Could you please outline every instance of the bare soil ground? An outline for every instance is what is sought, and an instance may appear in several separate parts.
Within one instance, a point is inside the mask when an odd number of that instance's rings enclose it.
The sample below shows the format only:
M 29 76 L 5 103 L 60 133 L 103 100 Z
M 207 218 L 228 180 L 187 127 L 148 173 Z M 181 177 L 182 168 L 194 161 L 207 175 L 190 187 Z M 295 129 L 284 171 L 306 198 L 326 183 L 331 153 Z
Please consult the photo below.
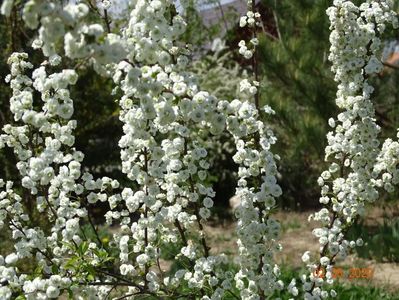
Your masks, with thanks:
M 311 212 L 278 212 L 276 218 L 282 223 L 282 233 L 280 239 L 283 249 L 276 257 L 277 262 L 294 267 L 300 267 L 304 265 L 301 259 L 302 254 L 308 250 L 315 255 L 319 249 L 319 245 L 317 240 L 312 234 L 312 229 L 317 227 L 317 223 L 308 221 L 308 217 Z M 367 260 L 357 257 L 356 254 L 351 254 L 345 260 L 337 262 L 336 266 L 348 270 L 351 268 L 370 268 L 374 270 L 372 278 L 368 279 L 351 279 L 360 285 L 365 284 L 378 286 L 390 291 L 399 291 L 399 263 L 380 263 L 373 260 Z M 233 260 L 237 253 L 237 248 L 235 242 L 235 230 L 236 224 L 232 222 L 214 226 L 206 226 L 205 230 L 212 248 L 212 253 L 224 253 L 232 256 Z M 374 208 L 368 211 L 366 219 L 366 223 L 370 225 L 375 225 L 382 224 L 384 217 L 396 217 L 399 211 L 398 207 L 391 207 L 387 210 L 379 208 Z M 351 280 L 346 277 L 340 280 Z

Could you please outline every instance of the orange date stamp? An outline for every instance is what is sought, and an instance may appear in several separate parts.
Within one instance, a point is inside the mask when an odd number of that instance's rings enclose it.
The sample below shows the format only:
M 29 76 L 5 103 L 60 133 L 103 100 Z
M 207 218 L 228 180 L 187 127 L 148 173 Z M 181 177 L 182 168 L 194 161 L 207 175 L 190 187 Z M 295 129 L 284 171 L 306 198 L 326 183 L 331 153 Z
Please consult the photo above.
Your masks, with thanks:
M 352 280 L 355 279 L 372 279 L 372 278 L 374 274 L 374 268 L 367 267 L 361 268 L 356 268 L 354 267 L 347 269 L 340 267 L 333 267 L 331 271 L 331 278 L 333 279 L 344 278 Z M 313 272 L 313 276 L 320 278 L 325 278 L 326 276 L 326 270 L 323 268 L 319 268 Z

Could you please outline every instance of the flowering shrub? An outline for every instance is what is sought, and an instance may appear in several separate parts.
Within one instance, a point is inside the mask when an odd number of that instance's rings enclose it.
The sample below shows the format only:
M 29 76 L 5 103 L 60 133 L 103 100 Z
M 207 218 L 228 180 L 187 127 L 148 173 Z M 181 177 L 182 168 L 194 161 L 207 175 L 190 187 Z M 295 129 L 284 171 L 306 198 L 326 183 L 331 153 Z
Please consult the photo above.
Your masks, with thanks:
M 120 29 L 114 28 L 108 12 L 111 2 L 103 0 L 97 6 L 88 1 L 64 4 L 59 1 L 30 0 L 23 3 L 4 0 L 0 11 L 6 17 L 19 8 L 26 26 L 37 33 L 31 45 L 46 58 L 40 65 L 34 66 L 25 52 L 15 52 L 9 57 L 10 74 L 6 79 L 12 90 L 10 109 L 14 118 L 13 123 L 5 125 L 0 140 L 0 148 L 10 147 L 16 155 L 20 181 L 15 182 L 0 180 L 0 227 L 9 226 L 15 251 L 0 259 L 0 299 L 53 299 L 66 294 L 72 299 L 107 299 L 111 296 L 126 299 L 144 295 L 159 299 L 264 299 L 286 285 L 279 279 L 280 269 L 274 262 L 275 253 L 281 250 L 278 240 L 281 227 L 271 214 L 282 191 L 276 180 L 278 157 L 270 150 L 276 139 L 270 127 L 260 120 L 275 112 L 269 107 L 259 107 L 258 32 L 261 22 L 253 1 L 248 2 L 248 13 L 240 19 L 240 26 L 249 28 L 251 39 L 239 42 L 239 53 L 252 64 L 253 76 L 239 82 L 240 99 L 222 100 L 199 88 L 195 74 L 188 72 L 190 52 L 180 39 L 187 25 L 170 0 L 145 0 L 129 1 L 130 18 Z M 324 279 L 315 277 L 313 272 L 323 266 L 330 270 L 334 259 L 345 256 L 351 247 L 363 242 L 345 240 L 345 231 L 363 211 L 364 203 L 377 200 L 379 187 L 390 191 L 399 180 L 397 168 L 399 144 L 388 138 L 380 150 L 371 96 L 372 89 L 367 80 L 370 75 L 380 71 L 382 65 L 377 58 L 381 43 L 379 37 L 387 23 L 398 24 L 389 1 L 367 1 L 358 7 L 349 1 L 336 0 L 328 12 L 331 22 L 331 59 L 338 84 L 337 105 L 344 111 L 328 123 L 336 130 L 328 134 L 326 158 L 332 161 L 329 170 L 322 173 L 318 182 L 322 189 L 321 203 L 327 206 L 313 216 L 324 226 L 313 231 L 321 243 L 320 260 L 309 264 L 309 275 L 302 276 L 304 298 L 320 299 L 337 293 L 323 289 Z M 74 145 L 77 122 L 73 120 L 74 103 L 69 90 L 77 82 L 82 65 L 94 68 L 99 75 L 113 79 L 124 133 L 119 142 L 122 170 L 130 184 L 123 186 L 111 177 L 96 178 L 81 167 L 84 156 Z M 241 202 L 236 211 L 238 256 L 237 264 L 233 269 L 226 255 L 213 252 L 203 228 L 211 214 L 215 193 L 206 181 L 211 167 L 205 137 L 227 134 L 234 140 L 236 149 L 233 159 L 239 169 L 236 193 Z M 92 211 L 98 202 L 107 203 L 106 224 L 119 226 L 106 243 L 92 221 Z M 174 259 L 178 268 L 165 272 L 160 265 L 163 248 L 178 247 L 178 253 Z M 294 279 L 285 286 L 294 297 L 300 294 Z M 305 253 L 302 260 L 310 261 L 309 253 Z M 326 283 L 333 282 L 328 271 Z M 27 211 L 27 202 L 35 207 Z M 34 219 L 40 213 L 42 220 Z
M 381 46 L 380 36 L 390 22 L 396 29 L 398 25 L 397 15 L 391 10 L 393 1 L 367 1 L 358 6 L 349 1 L 334 0 L 334 5 L 327 10 L 332 30 L 330 37 L 331 46 L 329 57 L 338 87 L 336 104 L 343 111 L 335 118 L 328 119 L 328 123 L 335 130 L 327 134 L 328 144 L 325 151 L 325 159 L 331 163 L 328 170 L 324 171 L 318 179 L 318 183 L 321 188 L 320 203 L 326 206 L 310 217 L 321 222 L 322 227 L 314 229 L 313 233 L 320 241 L 320 255 L 319 260 L 311 263 L 308 251 L 302 256 L 303 261 L 307 262 L 311 275 L 302 277 L 306 298 L 320 297 L 325 298 L 329 293 L 323 289 L 324 283 L 332 283 L 332 267 L 336 259 L 346 257 L 351 247 L 362 246 L 363 242 L 361 238 L 355 241 L 346 240 L 346 233 L 355 220 L 365 214 L 365 203 L 377 201 L 379 188 L 384 188 L 388 191 L 393 191 L 397 171 L 396 167 L 398 150 L 391 139 L 386 139 L 381 150 L 378 136 L 381 129 L 376 123 L 374 108 L 371 99 L 373 89 L 368 80 L 371 75 L 380 72 L 383 66 L 378 57 Z M 315 276 L 321 268 L 326 268 L 326 279 Z M 332 289 L 331 296 L 337 295 Z

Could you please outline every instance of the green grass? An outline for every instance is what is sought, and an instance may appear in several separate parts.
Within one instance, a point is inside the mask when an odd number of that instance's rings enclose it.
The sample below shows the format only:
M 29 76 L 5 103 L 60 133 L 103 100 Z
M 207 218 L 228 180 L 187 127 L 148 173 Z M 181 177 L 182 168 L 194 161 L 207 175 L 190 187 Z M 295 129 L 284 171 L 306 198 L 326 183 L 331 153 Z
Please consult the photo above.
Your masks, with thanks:
M 356 247 L 356 251 L 359 257 L 367 259 L 373 259 L 379 262 L 399 262 L 399 218 L 392 218 L 394 219 L 385 218 L 382 224 L 377 224 L 374 226 L 368 226 L 361 222 L 354 225 L 351 229 L 349 233 L 350 238 L 356 239 L 358 237 L 362 237 L 364 244 L 362 247 Z
M 301 224 L 299 220 L 295 218 L 281 223 L 282 232 L 285 233 L 285 232 L 301 228 Z

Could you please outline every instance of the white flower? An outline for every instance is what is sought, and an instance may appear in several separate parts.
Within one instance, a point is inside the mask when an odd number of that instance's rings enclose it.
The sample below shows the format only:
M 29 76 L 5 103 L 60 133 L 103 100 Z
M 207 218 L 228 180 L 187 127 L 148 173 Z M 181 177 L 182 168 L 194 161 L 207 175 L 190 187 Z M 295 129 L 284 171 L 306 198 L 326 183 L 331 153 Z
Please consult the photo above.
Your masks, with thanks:
M 5 286 L 1 286 L 0 289 L 0 299 L 11 299 L 12 294 L 12 290 L 9 287 Z
M 133 276 L 137 273 L 135 269 L 132 265 L 126 264 L 122 264 L 120 267 L 120 271 L 122 275 L 126 276 L 127 275 Z
M 306 251 L 302 256 L 302 258 L 301 258 L 303 262 L 308 262 L 310 259 L 310 255 L 309 257 L 310 251 Z
M 7 16 L 5 17 L 9 17 L 11 13 L 12 8 L 14 3 L 14 0 L 4 0 L 1 6 L 0 11 L 1 14 Z
M 46 291 L 46 294 L 48 298 L 57 298 L 59 296 L 60 292 L 60 291 L 57 287 L 53 286 L 49 286 Z
M 247 23 L 247 16 L 243 16 L 240 18 L 239 25 L 241 27 L 245 27 Z
M 207 197 L 205 199 L 204 197 L 203 204 L 206 208 L 211 208 L 213 205 L 213 200 L 211 198 Z
M 8 265 L 10 265 L 15 264 L 18 260 L 18 255 L 16 253 L 12 253 L 8 255 L 7 255 L 5 259 L 5 263 Z
M 334 290 L 330 290 L 330 293 L 331 297 L 335 298 L 337 296 L 337 292 Z
M 320 264 L 324 266 L 327 266 L 329 264 L 330 260 L 329 258 L 324 256 L 325 257 L 321 257 L 320 260 Z
M 107 0 L 102 0 L 101 4 L 102 8 L 107 10 L 110 9 L 111 5 L 111 1 Z
M 293 278 L 287 288 L 289 292 L 290 293 L 294 296 L 298 296 L 299 292 L 297 287 L 296 286 L 296 280 L 294 279 Z
M 137 263 L 140 265 L 144 265 L 148 262 L 149 258 L 146 254 L 143 254 L 139 255 L 136 259 Z

